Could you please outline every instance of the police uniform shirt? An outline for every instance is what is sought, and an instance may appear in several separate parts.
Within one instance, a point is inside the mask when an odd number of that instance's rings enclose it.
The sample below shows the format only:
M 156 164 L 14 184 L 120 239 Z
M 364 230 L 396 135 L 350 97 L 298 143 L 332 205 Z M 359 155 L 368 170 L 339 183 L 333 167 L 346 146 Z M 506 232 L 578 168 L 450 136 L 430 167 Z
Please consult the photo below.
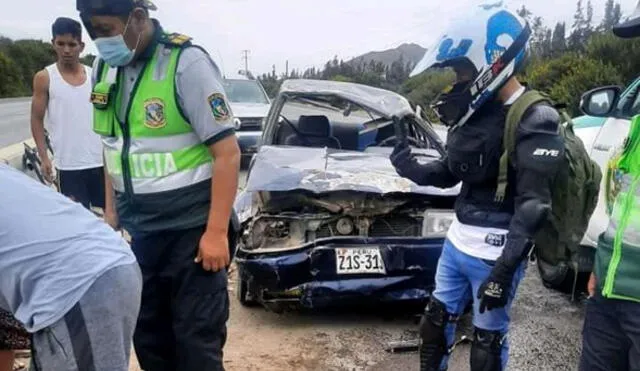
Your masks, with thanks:
M 207 53 L 198 47 L 185 47 L 179 58 L 175 78 L 177 101 L 181 110 L 202 142 L 209 146 L 235 133 L 232 118 L 231 108 L 227 105 L 229 115 L 221 120 L 215 116 L 208 99 L 213 94 L 221 94 L 225 95 L 220 70 Z M 209 180 L 175 191 L 162 192 L 162 194 L 136 194 L 133 199 L 122 194 L 116 193 L 117 208 L 122 226 L 129 230 L 145 232 L 151 231 L 190 228 L 206 224 L 209 210 L 211 181 Z M 120 120 L 124 121 L 129 100 L 136 81 L 147 60 L 151 59 L 155 50 L 163 35 L 162 26 L 154 19 L 155 32 L 151 42 L 132 64 L 120 68 L 123 75 L 120 91 L 122 99 L 118 116 Z M 96 85 L 99 56 L 94 62 L 92 82 Z M 158 63 L 168 63 L 169 57 L 161 59 Z

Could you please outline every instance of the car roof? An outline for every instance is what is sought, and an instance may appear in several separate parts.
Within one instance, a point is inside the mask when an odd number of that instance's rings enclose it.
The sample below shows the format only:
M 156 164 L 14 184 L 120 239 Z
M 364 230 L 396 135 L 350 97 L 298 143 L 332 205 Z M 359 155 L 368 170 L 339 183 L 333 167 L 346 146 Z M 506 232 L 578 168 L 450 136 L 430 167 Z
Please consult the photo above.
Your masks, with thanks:
M 408 100 L 402 96 L 394 92 L 365 85 L 354 83 L 334 81 L 306 79 L 290 79 L 283 82 L 280 91 L 281 94 L 296 95 L 334 95 L 356 103 L 383 116 L 390 118 L 394 116 L 402 117 L 408 114 L 415 114 Z

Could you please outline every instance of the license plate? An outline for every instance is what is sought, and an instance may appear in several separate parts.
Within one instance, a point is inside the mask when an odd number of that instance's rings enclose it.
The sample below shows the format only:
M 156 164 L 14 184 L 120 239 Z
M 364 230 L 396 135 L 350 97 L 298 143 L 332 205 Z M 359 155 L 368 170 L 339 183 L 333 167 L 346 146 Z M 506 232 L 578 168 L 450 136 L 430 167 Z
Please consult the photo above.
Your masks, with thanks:
M 360 274 L 367 273 L 386 274 L 386 270 L 384 264 L 381 254 L 378 248 L 338 248 L 335 250 L 336 254 L 336 268 L 338 274 Z

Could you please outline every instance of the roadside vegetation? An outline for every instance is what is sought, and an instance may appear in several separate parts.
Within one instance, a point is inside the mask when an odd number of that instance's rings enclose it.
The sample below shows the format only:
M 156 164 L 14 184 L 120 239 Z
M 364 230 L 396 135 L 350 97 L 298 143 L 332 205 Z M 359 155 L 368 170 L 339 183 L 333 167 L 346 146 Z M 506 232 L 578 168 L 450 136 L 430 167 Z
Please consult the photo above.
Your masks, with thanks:
M 580 115 L 578 105 L 581 94 L 590 89 L 604 85 L 627 85 L 640 74 L 640 39 L 626 40 L 615 38 L 610 29 L 622 19 L 620 4 L 612 0 L 606 1 L 604 17 L 599 24 L 594 24 L 592 1 L 578 0 L 573 21 L 560 23 L 549 29 L 541 17 L 535 15 L 524 6 L 519 10 L 520 14 L 529 20 L 533 31 L 533 38 L 531 46 L 531 58 L 520 78 L 531 87 L 547 92 L 557 101 L 567 104 L 572 115 Z M 275 71 L 258 76 L 269 95 L 273 97 L 284 79 L 306 78 L 356 82 L 396 91 L 406 96 L 415 104 L 427 107 L 439 92 L 450 83 L 452 74 L 426 73 L 410 79 L 409 75 L 417 61 L 404 59 L 401 54 L 399 59 L 389 64 L 372 60 L 362 63 L 342 61 L 336 56 L 321 68 L 311 68 L 304 71 L 292 70 L 285 74 L 277 75 Z M 0 36 L 0 98 L 30 96 L 32 79 L 35 72 L 54 62 L 55 55 L 49 42 L 38 40 L 13 40 Z M 90 65 L 95 57 L 89 54 L 83 57 L 82 63 Z

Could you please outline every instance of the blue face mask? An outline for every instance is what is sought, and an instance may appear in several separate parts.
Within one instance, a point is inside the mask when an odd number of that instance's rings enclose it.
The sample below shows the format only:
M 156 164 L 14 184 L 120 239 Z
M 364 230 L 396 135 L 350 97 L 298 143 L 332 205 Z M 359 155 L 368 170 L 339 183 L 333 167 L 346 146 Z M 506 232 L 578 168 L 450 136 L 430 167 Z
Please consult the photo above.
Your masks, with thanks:
M 124 66 L 129 64 L 133 59 L 135 55 L 135 51 L 140 41 L 140 34 L 136 43 L 136 47 L 132 50 L 129 49 L 124 40 L 123 34 L 125 34 L 128 27 L 129 22 L 128 20 L 123 33 L 115 36 L 98 38 L 94 41 L 101 57 L 106 63 L 113 67 Z

